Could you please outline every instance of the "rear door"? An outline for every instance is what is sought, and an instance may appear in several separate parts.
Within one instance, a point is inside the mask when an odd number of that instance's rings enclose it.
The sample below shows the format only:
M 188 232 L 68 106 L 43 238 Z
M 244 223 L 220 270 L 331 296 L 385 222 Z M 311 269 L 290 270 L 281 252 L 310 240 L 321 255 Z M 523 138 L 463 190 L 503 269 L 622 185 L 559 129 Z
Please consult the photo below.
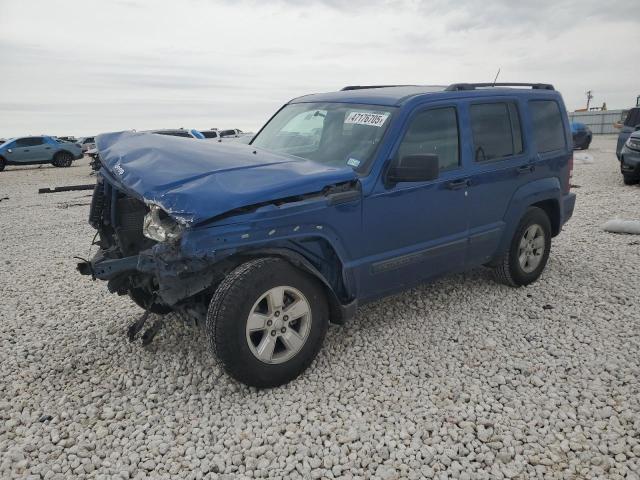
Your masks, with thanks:
M 502 97 L 485 98 L 467 103 L 471 134 L 472 158 L 470 169 L 469 208 L 470 212 L 469 231 L 468 265 L 477 265 L 485 263 L 494 255 L 505 227 L 504 217 L 515 191 L 523 184 L 530 181 L 535 173 L 535 165 L 536 155 L 524 140 L 522 132 L 522 114 L 523 104 L 515 97 Z
M 632 132 L 636 130 L 636 128 L 640 127 L 640 108 L 632 108 L 628 113 L 624 121 L 622 128 L 618 137 L 616 152 L 619 160 L 620 158 L 620 153 L 622 148 L 624 144 L 627 140 Z
M 438 179 L 422 182 L 401 182 L 394 185 L 386 185 L 384 177 L 379 179 L 376 189 L 363 200 L 363 225 L 365 241 L 362 246 L 364 256 L 358 268 L 361 288 L 360 296 L 364 298 L 378 296 L 391 291 L 399 290 L 425 279 L 463 268 L 467 241 L 467 227 L 466 174 L 463 167 L 461 148 L 461 131 L 457 105 L 452 103 L 416 109 L 408 120 L 392 155 L 392 160 L 399 156 L 415 154 L 438 154 L 440 164 L 440 174 Z

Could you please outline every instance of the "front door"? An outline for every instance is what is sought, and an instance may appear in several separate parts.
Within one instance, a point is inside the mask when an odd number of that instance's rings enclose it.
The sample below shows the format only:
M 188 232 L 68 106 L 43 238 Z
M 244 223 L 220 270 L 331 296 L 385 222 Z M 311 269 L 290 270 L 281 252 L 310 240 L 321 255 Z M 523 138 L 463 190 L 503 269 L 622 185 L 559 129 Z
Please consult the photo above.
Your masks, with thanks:
M 364 251 L 365 255 L 358 269 L 361 298 L 374 297 L 407 287 L 440 274 L 461 269 L 464 265 L 467 237 L 467 180 L 461 160 L 460 133 L 457 109 L 455 105 L 444 105 L 415 111 L 408 121 L 401 141 L 394 151 L 393 158 L 414 154 L 438 154 L 441 174 L 436 180 L 414 183 L 402 182 L 392 185 L 385 185 L 384 174 L 373 192 L 364 199 L 363 209 Z

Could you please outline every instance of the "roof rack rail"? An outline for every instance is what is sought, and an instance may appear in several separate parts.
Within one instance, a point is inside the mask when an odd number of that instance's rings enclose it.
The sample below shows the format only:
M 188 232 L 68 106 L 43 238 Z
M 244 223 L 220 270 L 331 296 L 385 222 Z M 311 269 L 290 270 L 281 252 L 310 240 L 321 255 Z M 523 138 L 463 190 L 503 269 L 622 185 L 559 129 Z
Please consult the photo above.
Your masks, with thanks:
M 341 89 L 341 91 L 348 91 L 366 89 L 374 89 L 381 88 L 394 87 L 398 87 L 417 86 L 415 85 L 361 85 L 349 85 Z
M 546 90 L 555 90 L 553 85 L 549 84 L 539 83 L 455 83 L 457 84 L 452 84 L 447 87 L 445 91 L 456 91 L 475 90 L 476 88 L 497 87 L 529 87 L 533 89 Z

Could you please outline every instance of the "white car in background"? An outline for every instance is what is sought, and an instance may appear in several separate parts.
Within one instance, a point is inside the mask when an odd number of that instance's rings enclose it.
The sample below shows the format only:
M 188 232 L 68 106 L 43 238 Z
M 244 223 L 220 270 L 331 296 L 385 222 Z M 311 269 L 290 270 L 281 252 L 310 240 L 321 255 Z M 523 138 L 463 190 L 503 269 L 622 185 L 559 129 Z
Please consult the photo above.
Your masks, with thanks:
M 82 152 L 85 153 L 89 150 L 93 149 L 96 147 L 95 142 L 95 137 L 91 136 L 93 137 L 81 137 L 75 142 L 80 144 L 82 148 Z

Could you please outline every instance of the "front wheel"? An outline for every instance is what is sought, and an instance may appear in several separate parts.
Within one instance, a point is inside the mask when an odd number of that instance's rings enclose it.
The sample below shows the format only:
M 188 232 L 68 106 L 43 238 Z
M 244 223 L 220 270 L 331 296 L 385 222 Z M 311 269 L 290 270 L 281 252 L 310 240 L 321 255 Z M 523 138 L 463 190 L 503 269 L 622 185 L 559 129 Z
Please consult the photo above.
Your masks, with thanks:
M 7 162 L 3 159 L 5 158 L 0 157 L 0 172 L 4 170 L 6 163 Z
M 320 349 L 328 326 L 328 304 L 323 288 L 316 279 L 292 266 L 289 262 L 278 258 L 269 257 L 252 260 L 239 266 L 225 277 L 216 290 L 208 310 L 206 326 L 211 348 L 218 357 L 227 373 L 237 380 L 250 386 L 266 388 L 282 385 L 299 376 L 311 363 Z
M 54 166 L 59 167 L 70 167 L 72 163 L 73 159 L 73 157 L 70 153 L 66 152 L 60 152 L 55 155 L 53 162 L 52 162 Z
M 497 281 L 508 285 L 517 287 L 527 285 L 537 280 L 546 266 L 550 251 L 551 243 L 551 227 L 549 219 L 544 210 L 536 207 L 529 207 L 518 225 L 508 249 L 493 270 Z

